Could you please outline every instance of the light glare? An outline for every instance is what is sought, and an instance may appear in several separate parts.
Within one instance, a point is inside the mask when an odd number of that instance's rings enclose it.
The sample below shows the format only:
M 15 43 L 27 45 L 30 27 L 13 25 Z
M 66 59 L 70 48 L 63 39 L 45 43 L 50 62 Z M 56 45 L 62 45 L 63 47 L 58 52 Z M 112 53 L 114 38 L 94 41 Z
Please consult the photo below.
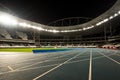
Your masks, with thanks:
M 6 14 L 2 14 L 1 16 L 0 14 L 0 23 L 6 25 L 17 25 L 18 23 L 16 19 L 11 16 Z

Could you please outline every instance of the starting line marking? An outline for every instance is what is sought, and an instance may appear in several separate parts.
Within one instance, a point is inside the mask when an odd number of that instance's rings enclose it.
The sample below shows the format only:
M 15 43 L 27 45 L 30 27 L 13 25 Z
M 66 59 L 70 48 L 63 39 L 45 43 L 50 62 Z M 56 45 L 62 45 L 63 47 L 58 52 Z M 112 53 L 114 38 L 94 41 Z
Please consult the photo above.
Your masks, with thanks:
M 12 67 L 8 66 L 7 65 L 8 69 L 11 69 L 9 70 L 14 71 L 14 69 Z

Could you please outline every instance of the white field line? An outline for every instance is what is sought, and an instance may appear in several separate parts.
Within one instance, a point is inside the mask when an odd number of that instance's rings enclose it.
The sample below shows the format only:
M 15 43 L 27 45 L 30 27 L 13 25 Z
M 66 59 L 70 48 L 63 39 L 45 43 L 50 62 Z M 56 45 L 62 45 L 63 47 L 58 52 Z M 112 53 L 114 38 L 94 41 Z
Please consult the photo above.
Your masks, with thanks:
M 9 71 L 14 71 L 14 70 L 11 66 L 7 66 L 8 68 L 9 69 L 11 70 Z
M 32 80 L 36 80 L 44 76 L 58 68 L 65 64 L 71 60 L 75 58 L 80 55 L 82 54 L 78 54 L 69 59 L 58 65 L 49 70 L 38 76 L 32 79 Z
M 120 54 L 115 54 L 118 56 L 120 56 Z
M 39 63 L 49 62 L 48 61 L 53 61 L 56 60 L 58 58 L 64 57 L 68 55 L 70 55 L 74 53 L 69 53 L 65 55 L 62 55 L 58 57 L 58 56 L 53 58 L 53 59 L 46 59 L 46 61 L 44 60 Z M 11 66 L 17 65 L 17 64 L 20 65 L 21 62 L 25 64 L 31 65 L 31 63 L 24 63 L 24 61 L 21 61 L 20 63 L 18 62 L 16 64 L 10 64 Z M 0 67 L 6 67 L 8 64 L 5 65 L 4 66 L 0 66 Z M 37 60 L 38 58 L 37 59 L 33 59 L 33 60 Z M 55 60 L 54 58 L 56 58 Z M 28 62 L 29 60 L 27 60 Z M 30 60 L 31 62 L 32 60 Z M 16 69 L 14 69 L 15 71 Z M 47 61 L 47 60 L 49 60 Z M 9 62 L 7 61 L 7 62 Z M 54 60 L 53 59 L 54 59 Z
M 47 54 L 42 55 L 44 54 L 40 54 L 39 56 L 35 57 L 36 56 L 26 59 L 28 60 L 24 60 L 16 63 L 21 63 L 29 61 L 38 60 L 40 57 L 49 55 L 50 54 L 56 54 L 54 53 L 45 53 Z M 64 54 L 68 54 L 68 52 L 64 53 L 59 53 L 60 55 Z
M 0 73 L 0 75 L 8 73 L 17 72 L 24 71 L 37 69 L 42 68 L 53 66 L 59 65 L 61 63 L 56 63 L 58 64 L 45 65 L 46 66 L 37 67 L 29 68 L 18 70 L 16 70 L 5 72 Z M 72 61 L 65 64 L 79 63 L 77 62 L 87 61 L 90 59 L 88 58 L 86 59 L 79 60 L 75 61 Z M 93 60 L 103 58 L 105 56 L 101 56 L 93 58 Z M 112 55 L 107 55 L 110 56 L 115 54 L 110 54 Z
M 76 54 L 74 53 L 70 53 L 70 54 L 59 56 L 55 57 L 51 59 L 47 59 L 43 61 L 39 62 L 29 65 L 25 66 L 15 69 L 16 70 L 26 68 L 36 65 L 42 63 L 50 61 L 54 59 L 55 61 L 55 59 L 64 57 L 69 55 Z M 78 53 L 78 52 L 77 51 L 77 53 Z
M 118 64 L 120 64 L 120 62 L 119 62 L 108 56 L 100 52 L 99 53 L 107 58 L 112 61 Z
M 90 56 L 89 69 L 89 75 L 88 80 L 92 80 L 92 48 L 90 52 Z

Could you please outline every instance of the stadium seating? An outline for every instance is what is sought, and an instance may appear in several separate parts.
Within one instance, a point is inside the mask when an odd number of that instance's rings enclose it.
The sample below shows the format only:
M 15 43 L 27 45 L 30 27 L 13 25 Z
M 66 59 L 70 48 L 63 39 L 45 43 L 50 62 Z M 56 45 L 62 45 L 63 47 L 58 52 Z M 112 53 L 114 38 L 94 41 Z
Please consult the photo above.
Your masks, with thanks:
M 4 38 L 1 34 L 0 37 L 0 39 L 3 39 Z
M 4 29 L 0 29 L 0 35 L 4 37 L 6 39 L 12 39 L 11 35 L 7 32 L 8 31 Z
M 0 48 L 7 48 L 20 47 L 37 47 L 34 45 L 34 41 L 33 38 L 29 37 L 31 38 L 28 37 L 31 35 L 27 34 L 27 32 L 16 30 L 18 29 L 11 30 L 13 29 L 8 29 L 1 27 L 0 30 Z
M 28 38 L 27 34 L 19 31 L 16 31 L 16 33 L 18 36 L 19 37 L 23 40 L 28 40 Z

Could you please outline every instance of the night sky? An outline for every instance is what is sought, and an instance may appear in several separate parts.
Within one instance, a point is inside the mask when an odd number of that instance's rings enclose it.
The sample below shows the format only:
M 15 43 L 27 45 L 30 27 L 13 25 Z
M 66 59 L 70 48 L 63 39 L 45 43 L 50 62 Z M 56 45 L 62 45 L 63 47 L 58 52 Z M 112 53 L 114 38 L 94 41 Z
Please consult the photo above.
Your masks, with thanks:
M 2 7 L 3 5 L 7 12 L 9 8 L 9 12 L 21 18 L 32 21 L 41 23 L 42 24 L 47 24 L 56 20 L 69 17 L 88 17 L 93 19 L 94 18 L 98 16 L 102 13 L 104 12 L 112 6 L 116 1 L 117 0 L 93 0 L 95 1 L 91 0 L 0 0 L 1 5 Z

